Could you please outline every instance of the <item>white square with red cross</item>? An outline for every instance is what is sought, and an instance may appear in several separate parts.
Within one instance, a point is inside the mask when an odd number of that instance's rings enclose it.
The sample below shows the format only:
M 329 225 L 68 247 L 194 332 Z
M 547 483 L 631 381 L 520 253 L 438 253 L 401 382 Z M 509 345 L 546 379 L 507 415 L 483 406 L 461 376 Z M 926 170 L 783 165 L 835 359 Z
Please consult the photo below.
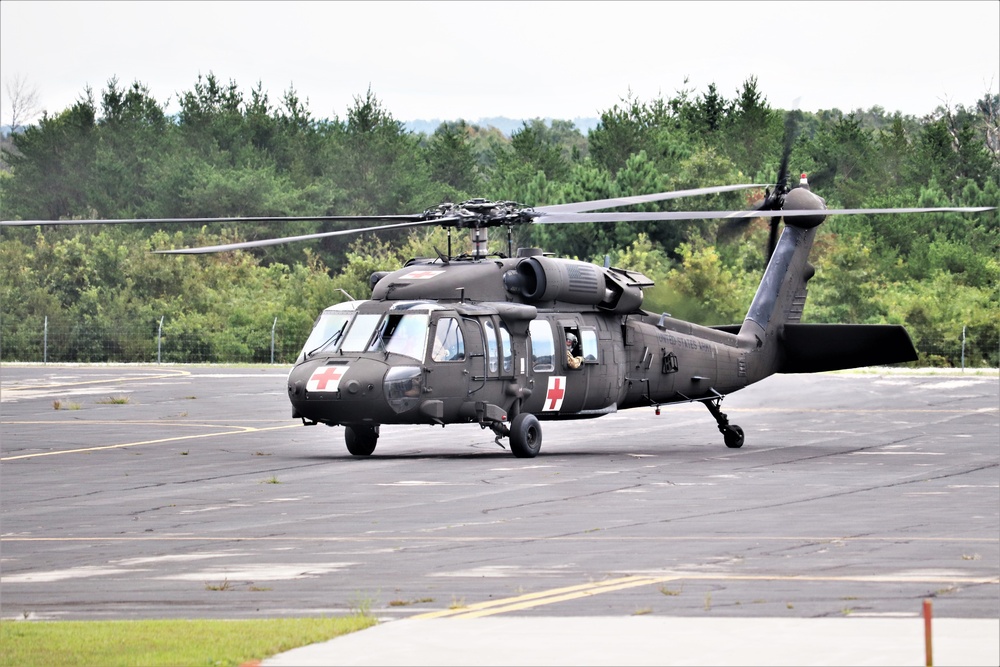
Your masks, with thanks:
M 412 271 L 404 276 L 406 279 L 414 279 L 425 280 L 433 278 L 438 275 L 440 275 L 444 271 L 436 270 L 419 270 L 417 271 Z
M 560 409 L 566 394 L 566 376 L 550 376 L 548 380 L 548 385 L 545 397 L 545 402 L 543 407 L 543 411 L 557 411 Z
M 314 370 L 307 383 L 306 389 L 310 392 L 338 392 L 339 384 L 349 366 L 347 365 L 337 365 L 335 366 L 324 366 Z

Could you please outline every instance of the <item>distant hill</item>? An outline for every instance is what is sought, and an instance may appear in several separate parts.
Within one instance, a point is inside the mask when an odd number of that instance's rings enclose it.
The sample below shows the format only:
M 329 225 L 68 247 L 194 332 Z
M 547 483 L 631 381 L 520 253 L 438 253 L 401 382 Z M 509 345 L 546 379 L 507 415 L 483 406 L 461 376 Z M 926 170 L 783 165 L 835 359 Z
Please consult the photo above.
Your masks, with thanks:
M 522 127 L 525 119 L 512 119 L 504 117 L 493 117 L 489 118 L 481 118 L 476 120 L 464 119 L 468 124 L 483 127 L 494 127 L 508 136 Z M 416 133 L 432 134 L 445 121 L 440 119 L 422 120 L 402 121 L 405 128 L 410 131 Z M 585 136 L 600 123 L 600 118 L 572 118 L 571 121 L 578 130 Z M 553 118 L 544 118 L 545 123 L 551 126 Z
M 495 127 L 508 137 L 515 131 L 521 129 L 524 119 L 512 119 L 504 117 L 493 117 L 491 118 L 482 118 L 474 121 L 466 120 L 469 124 L 484 127 Z M 411 132 L 432 135 L 444 120 L 439 119 L 421 120 L 403 121 L 405 128 Z M 575 118 L 570 120 L 580 132 L 585 136 L 600 123 L 600 118 Z M 7 137 L 12 133 L 9 125 L 0 126 L 0 136 Z M 545 118 L 544 121 L 551 126 L 552 118 Z

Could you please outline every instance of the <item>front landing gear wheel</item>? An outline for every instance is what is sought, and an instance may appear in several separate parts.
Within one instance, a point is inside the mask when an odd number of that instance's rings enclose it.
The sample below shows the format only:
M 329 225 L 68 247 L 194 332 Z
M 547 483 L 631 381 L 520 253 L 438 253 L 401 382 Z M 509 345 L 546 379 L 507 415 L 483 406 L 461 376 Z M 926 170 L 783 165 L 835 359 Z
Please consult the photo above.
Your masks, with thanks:
M 515 457 L 522 458 L 533 458 L 538 454 L 542 441 L 542 435 L 540 425 L 537 418 L 533 414 L 527 413 L 520 413 L 512 420 L 510 428 L 510 444 L 511 450 Z
M 379 434 L 377 426 L 368 426 L 358 425 L 358 426 L 345 426 L 345 439 L 348 451 L 355 456 L 368 456 L 372 454 L 376 446 Z
M 744 431 L 737 425 L 729 425 L 723 432 L 725 444 L 729 448 L 740 448 L 744 443 Z

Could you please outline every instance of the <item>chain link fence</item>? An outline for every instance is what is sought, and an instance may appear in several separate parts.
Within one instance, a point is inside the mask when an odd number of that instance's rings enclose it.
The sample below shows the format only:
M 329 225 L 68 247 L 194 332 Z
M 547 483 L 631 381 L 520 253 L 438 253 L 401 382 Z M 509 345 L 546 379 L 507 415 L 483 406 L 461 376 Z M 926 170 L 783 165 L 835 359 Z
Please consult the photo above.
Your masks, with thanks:
M 231 329 L 219 332 L 172 332 L 164 319 L 139 325 L 125 323 L 104 327 L 79 325 L 67 326 L 50 325 L 47 318 L 41 323 L 0 322 L 0 362 L 97 363 L 256 363 L 292 364 L 310 332 L 302 327 L 286 327 L 276 318 L 270 326 Z M 909 365 L 916 367 L 996 368 L 1000 357 L 1000 340 L 984 341 L 964 329 L 952 336 L 924 337 L 915 341 L 920 360 Z
M 919 357 L 919 361 L 909 365 L 920 367 L 989 368 L 997 368 L 1000 363 L 1000 340 L 982 336 L 974 337 L 974 331 L 964 328 L 955 336 L 926 337 L 914 341 Z
M 308 335 L 308 331 L 285 330 L 276 318 L 270 328 L 239 328 L 218 332 L 171 332 L 162 319 L 158 322 L 143 325 L 123 323 L 105 327 L 79 325 L 59 326 L 44 320 L 40 326 L 26 326 L 22 323 L 3 322 L 0 326 L 0 362 L 83 363 L 254 363 L 292 364 Z

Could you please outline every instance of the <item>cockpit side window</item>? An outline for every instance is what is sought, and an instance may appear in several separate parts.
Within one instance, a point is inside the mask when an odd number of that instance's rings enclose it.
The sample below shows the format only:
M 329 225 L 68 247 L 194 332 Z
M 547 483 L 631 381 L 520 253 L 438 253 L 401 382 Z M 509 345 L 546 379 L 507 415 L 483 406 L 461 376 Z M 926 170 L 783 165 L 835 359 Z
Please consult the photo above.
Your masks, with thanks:
M 439 362 L 454 361 L 463 361 L 465 357 L 464 339 L 460 325 L 457 319 L 449 317 L 445 317 L 438 320 L 435 330 L 435 334 L 432 352 L 432 359 Z
M 548 321 L 544 320 L 532 320 L 529 325 L 529 331 L 531 339 L 532 368 L 535 372 L 551 372 L 554 368 L 553 359 L 555 347 L 553 338 L 552 329 Z

